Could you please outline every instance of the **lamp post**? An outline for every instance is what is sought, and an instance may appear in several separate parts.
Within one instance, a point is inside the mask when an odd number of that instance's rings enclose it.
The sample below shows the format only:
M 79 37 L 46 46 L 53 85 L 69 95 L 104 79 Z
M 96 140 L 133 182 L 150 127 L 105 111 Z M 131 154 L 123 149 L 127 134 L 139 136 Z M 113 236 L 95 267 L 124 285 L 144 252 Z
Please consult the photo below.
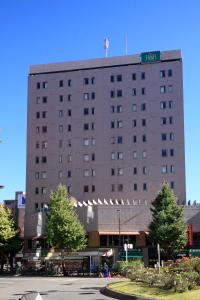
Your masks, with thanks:
M 118 227 L 119 235 L 118 248 L 118 252 L 120 252 L 121 240 L 121 217 L 120 219 L 121 215 L 120 217 L 121 212 L 120 209 L 117 209 L 118 215 Z

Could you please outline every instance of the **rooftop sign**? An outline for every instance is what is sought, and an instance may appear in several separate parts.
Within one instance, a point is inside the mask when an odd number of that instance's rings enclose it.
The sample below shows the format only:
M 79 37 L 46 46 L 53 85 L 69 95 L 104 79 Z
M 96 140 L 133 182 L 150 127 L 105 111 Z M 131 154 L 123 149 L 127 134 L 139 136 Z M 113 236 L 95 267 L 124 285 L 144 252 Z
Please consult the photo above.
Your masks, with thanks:
M 150 63 L 160 61 L 160 51 L 154 51 L 152 52 L 147 52 L 141 53 L 141 63 Z

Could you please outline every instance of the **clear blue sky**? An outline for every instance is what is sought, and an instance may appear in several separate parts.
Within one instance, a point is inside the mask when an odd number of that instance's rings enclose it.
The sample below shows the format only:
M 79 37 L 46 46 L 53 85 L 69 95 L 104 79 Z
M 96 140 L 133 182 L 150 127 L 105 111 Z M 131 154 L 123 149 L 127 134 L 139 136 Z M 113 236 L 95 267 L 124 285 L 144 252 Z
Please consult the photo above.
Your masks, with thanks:
M 128 52 L 131 54 L 154 50 L 182 49 L 184 72 L 185 127 L 187 199 L 200 201 L 199 185 L 200 181 L 199 173 L 200 167 L 200 127 L 199 123 L 200 101 L 199 91 L 200 81 L 200 1 L 196 0 L 185 1 L 173 0 L 164 1 L 156 0 L 149 1 L 145 0 L 65 0 L 12 0 L 8 1 L 2 0 L 0 10 L 0 54 L 1 60 L 0 69 L 0 138 L 3 142 L 0 146 L 0 184 L 5 184 L 5 189 L 0 191 L 0 201 L 6 199 L 12 199 L 16 190 L 25 190 L 26 138 L 27 83 L 27 77 L 29 65 L 34 64 L 102 57 L 104 56 L 103 46 L 103 40 L 107 35 L 110 40 L 109 56 L 121 55 L 125 54 L 125 35 L 128 35 Z

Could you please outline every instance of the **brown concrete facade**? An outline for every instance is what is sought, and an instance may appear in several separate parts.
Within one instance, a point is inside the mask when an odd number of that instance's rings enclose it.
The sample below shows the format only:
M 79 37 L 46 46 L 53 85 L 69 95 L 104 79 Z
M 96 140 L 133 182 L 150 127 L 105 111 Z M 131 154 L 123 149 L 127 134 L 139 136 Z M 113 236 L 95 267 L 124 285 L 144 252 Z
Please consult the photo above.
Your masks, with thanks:
M 41 221 L 38 212 L 44 210 L 45 204 L 48 204 L 50 191 L 56 188 L 59 183 L 63 183 L 68 187 L 70 194 L 79 201 L 96 199 L 126 199 L 138 201 L 146 207 L 152 202 L 164 179 L 172 185 L 180 203 L 185 203 L 185 170 L 184 147 L 183 98 L 182 73 L 182 63 L 180 50 L 161 52 L 159 61 L 152 63 L 141 63 L 140 55 L 135 55 L 80 61 L 31 66 L 28 81 L 28 117 L 27 140 L 27 166 L 26 189 L 27 196 L 25 233 L 26 237 L 38 236 L 37 227 Z M 107 223 L 102 225 L 98 218 L 92 229 L 87 222 L 87 231 L 109 231 L 112 226 L 110 222 L 110 210 L 106 208 L 103 214 L 107 214 Z M 137 217 L 137 224 L 131 227 L 131 231 L 142 231 L 146 215 L 141 215 L 141 219 Z M 128 209 L 127 213 L 132 214 L 133 210 Z M 79 210 L 81 220 L 84 214 Z M 101 219 L 101 209 L 97 217 Z

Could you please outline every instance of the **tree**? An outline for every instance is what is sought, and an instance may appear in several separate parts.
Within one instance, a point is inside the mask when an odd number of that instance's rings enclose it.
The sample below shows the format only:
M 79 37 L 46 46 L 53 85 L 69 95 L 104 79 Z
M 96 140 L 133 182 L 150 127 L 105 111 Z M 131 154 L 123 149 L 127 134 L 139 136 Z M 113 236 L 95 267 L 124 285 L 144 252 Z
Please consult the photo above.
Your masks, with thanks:
M 0 251 L 1 267 L 1 271 L 3 271 L 3 266 L 6 260 L 6 257 L 10 257 L 14 250 L 19 250 L 21 244 L 19 238 L 19 231 L 12 216 L 11 212 L 5 205 L 1 204 L 0 205 Z
M 187 226 L 184 221 L 183 214 L 183 208 L 177 204 L 176 197 L 175 195 L 167 183 L 164 183 L 161 190 L 155 199 L 152 203 L 152 209 L 151 207 L 152 215 L 152 221 L 149 227 L 150 231 L 150 238 L 154 243 L 159 244 L 164 254 L 168 259 L 173 257 L 174 253 L 182 249 L 186 246 L 187 242 Z
M 56 190 L 50 194 L 50 200 L 49 211 L 47 217 L 47 233 L 49 245 L 61 249 L 65 249 L 69 252 L 74 251 L 78 251 L 83 249 L 86 247 L 86 243 L 85 232 L 83 227 L 79 221 L 74 209 L 74 207 L 69 198 L 66 187 L 60 184 Z

